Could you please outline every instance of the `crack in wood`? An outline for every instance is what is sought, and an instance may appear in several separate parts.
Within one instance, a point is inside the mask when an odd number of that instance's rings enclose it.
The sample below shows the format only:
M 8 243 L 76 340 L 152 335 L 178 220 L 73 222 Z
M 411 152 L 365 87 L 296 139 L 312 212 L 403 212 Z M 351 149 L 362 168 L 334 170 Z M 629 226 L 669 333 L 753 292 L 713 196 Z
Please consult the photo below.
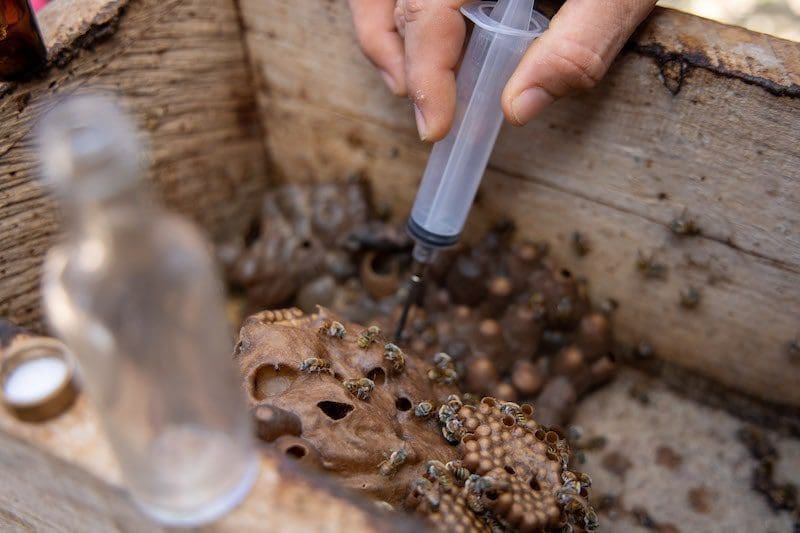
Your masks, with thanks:
M 627 48 L 637 54 L 655 59 L 656 63 L 665 79 L 665 85 L 673 95 L 677 94 L 682 85 L 687 67 L 701 68 L 723 77 L 740 80 L 745 83 L 757 86 L 776 96 L 800 98 L 800 85 L 796 84 L 785 85 L 762 76 L 758 76 L 734 69 L 728 69 L 722 64 L 714 64 L 705 53 L 697 52 L 670 52 L 662 45 L 657 43 L 643 44 L 630 43 Z M 674 75 L 664 76 L 664 66 L 679 61 L 680 67 L 679 78 L 675 81 L 671 81 Z
M 662 226 L 670 232 L 670 221 L 665 222 L 624 207 L 564 187 L 560 187 L 550 182 L 544 181 L 512 171 L 507 170 L 490 162 L 487 166 L 487 170 L 492 170 L 508 177 L 530 183 L 534 183 L 541 186 L 588 201 L 619 212 L 638 217 L 654 224 Z M 691 237 L 695 239 L 703 239 L 718 243 L 731 249 L 762 261 L 779 270 L 794 274 L 800 274 L 800 266 L 796 265 L 738 246 L 729 238 L 717 237 L 704 233 Z

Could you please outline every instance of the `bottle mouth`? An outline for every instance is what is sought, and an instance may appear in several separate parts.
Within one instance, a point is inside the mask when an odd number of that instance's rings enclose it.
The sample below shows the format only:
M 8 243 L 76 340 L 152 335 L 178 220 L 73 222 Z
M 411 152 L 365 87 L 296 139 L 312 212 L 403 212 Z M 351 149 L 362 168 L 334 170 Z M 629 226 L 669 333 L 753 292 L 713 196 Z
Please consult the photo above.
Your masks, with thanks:
M 56 193 L 67 198 L 91 199 L 111 196 L 138 184 L 141 165 L 142 146 L 137 137 L 136 129 L 131 119 L 110 99 L 98 96 L 81 96 L 64 100 L 44 116 L 37 128 L 37 139 L 41 160 L 41 168 L 44 181 Z

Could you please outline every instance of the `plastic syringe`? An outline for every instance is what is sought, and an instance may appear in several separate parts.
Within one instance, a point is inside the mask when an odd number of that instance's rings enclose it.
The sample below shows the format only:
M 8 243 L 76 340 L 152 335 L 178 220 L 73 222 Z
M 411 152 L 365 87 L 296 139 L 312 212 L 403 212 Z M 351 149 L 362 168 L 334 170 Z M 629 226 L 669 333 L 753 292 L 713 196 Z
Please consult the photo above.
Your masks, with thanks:
M 407 301 L 399 322 L 396 337 L 400 339 L 409 308 L 417 297 L 425 266 L 430 263 L 436 250 L 455 244 L 459 239 L 479 186 L 503 120 L 500 98 L 504 87 L 530 43 L 546 29 L 548 22 L 546 18 L 533 10 L 535 0 L 500 0 L 496 2 L 477 2 L 465 5 L 461 10 L 475 25 L 457 77 L 457 101 L 454 122 L 448 135 L 434 145 L 408 221 L 408 231 L 415 241 L 413 256 L 415 262 Z

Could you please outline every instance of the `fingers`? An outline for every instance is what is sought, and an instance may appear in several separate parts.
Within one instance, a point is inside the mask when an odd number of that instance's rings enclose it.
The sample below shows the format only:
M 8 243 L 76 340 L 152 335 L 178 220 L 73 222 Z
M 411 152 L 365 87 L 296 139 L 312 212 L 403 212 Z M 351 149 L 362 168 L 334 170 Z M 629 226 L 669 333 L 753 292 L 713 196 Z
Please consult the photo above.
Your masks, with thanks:
M 418 132 L 422 140 L 434 142 L 443 138 L 449 130 L 454 117 L 456 101 L 456 80 L 454 71 L 459 60 L 466 32 L 466 24 L 458 9 L 469 0 L 405 0 L 398 3 L 401 12 L 396 15 L 403 20 L 405 39 L 406 78 L 409 94 L 414 104 Z
M 386 83 L 394 94 L 404 96 L 407 92 L 406 88 L 403 43 L 395 25 L 394 11 L 395 7 L 395 0 L 349 0 L 350 7 L 353 15 L 358 41 L 365 55 L 380 71 Z
M 600 81 L 628 38 L 656 4 L 654 0 L 568 0 L 552 20 L 548 29 L 530 47 L 504 89 L 502 100 L 503 111 L 510 122 L 517 125 L 525 124 L 555 100 L 573 91 L 592 88 Z

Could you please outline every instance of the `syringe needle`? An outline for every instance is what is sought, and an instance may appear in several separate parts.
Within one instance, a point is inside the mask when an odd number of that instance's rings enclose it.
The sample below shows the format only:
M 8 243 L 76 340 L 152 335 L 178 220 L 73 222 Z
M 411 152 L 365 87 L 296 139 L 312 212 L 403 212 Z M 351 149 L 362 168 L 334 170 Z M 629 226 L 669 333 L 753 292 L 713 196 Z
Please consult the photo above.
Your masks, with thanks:
M 418 300 L 423 284 L 426 265 L 415 260 L 412 265 L 412 273 L 409 284 L 407 296 L 401 314 L 396 331 L 395 338 L 395 343 L 400 343 L 405 325 L 411 306 Z

